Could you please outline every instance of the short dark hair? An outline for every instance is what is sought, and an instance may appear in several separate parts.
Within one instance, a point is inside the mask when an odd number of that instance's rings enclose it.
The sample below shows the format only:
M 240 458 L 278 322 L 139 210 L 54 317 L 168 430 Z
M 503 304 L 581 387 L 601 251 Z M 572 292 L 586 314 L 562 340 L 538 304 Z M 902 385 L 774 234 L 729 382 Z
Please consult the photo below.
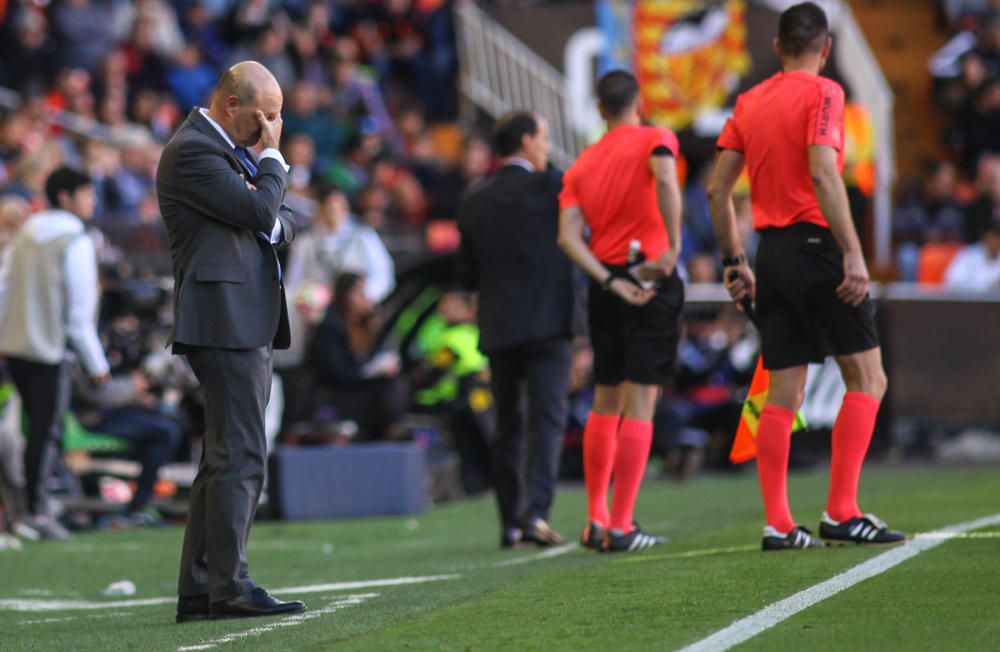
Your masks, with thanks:
M 615 70 L 605 74 L 598 80 L 597 87 L 598 102 L 606 117 L 615 118 L 622 116 L 639 95 L 639 85 L 633 74 L 623 70 Z
M 333 295 L 332 306 L 336 314 L 342 319 L 348 318 L 349 300 L 349 295 L 359 283 L 364 282 L 364 276 L 353 272 L 342 272 L 336 276 L 333 282 Z
M 45 184 L 45 194 L 50 206 L 54 208 L 59 208 L 58 196 L 62 192 L 73 194 L 81 187 L 94 184 L 92 178 L 87 174 L 77 169 L 66 166 L 61 166 L 53 171 L 48 177 Z
M 525 135 L 533 136 L 538 133 L 539 125 L 535 114 L 529 111 L 520 110 L 507 113 L 499 118 L 493 130 L 493 145 L 498 156 L 507 157 L 512 155 L 522 148 L 522 142 Z
M 790 56 L 798 56 L 808 51 L 817 51 L 823 48 L 823 44 L 820 39 L 827 36 L 829 32 L 829 28 L 826 15 L 822 8 L 812 2 L 804 2 L 793 6 L 782 12 L 779 18 L 778 39 L 778 46 L 782 54 Z
M 338 185 L 334 183 L 326 181 L 321 181 L 314 186 L 315 199 L 318 203 L 322 203 L 335 194 L 340 194 L 346 197 L 347 193 Z

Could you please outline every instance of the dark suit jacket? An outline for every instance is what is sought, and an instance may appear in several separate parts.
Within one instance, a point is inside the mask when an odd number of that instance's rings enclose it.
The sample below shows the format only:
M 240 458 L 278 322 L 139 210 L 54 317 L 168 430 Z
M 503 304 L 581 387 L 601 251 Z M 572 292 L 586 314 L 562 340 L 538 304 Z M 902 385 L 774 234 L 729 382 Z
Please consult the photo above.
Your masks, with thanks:
M 287 348 L 290 341 L 286 303 L 274 248 L 261 234 L 270 236 L 276 215 L 282 224 L 285 245 L 295 236 L 291 211 L 281 205 L 287 186 L 287 174 L 277 160 L 268 157 L 260 161 L 255 179 L 222 136 L 195 108 L 164 150 L 157 171 L 157 191 L 160 208 L 167 229 L 174 272 L 174 324 L 172 336 L 175 353 L 184 349 L 183 345 L 233 349 L 261 348 L 273 343 L 274 348 Z M 244 179 L 251 180 L 258 190 L 249 190 Z
M 480 349 L 487 354 L 548 339 L 569 338 L 581 332 L 582 306 L 577 290 L 579 279 L 574 266 L 558 246 L 558 194 L 561 188 L 561 172 L 530 172 L 518 166 L 509 165 L 500 168 L 495 176 L 468 191 L 459 203 L 458 226 L 462 236 L 459 254 L 459 277 L 464 288 L 479 292 Z

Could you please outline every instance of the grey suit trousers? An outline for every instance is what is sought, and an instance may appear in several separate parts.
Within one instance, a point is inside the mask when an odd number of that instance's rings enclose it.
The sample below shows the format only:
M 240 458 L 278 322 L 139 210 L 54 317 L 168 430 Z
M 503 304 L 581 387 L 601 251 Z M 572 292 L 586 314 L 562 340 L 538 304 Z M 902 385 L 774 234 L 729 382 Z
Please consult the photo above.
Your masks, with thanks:
M 227 600 L 251 591 L 257 586 L 250 577 L 246 552 L 248 539 L 265 479 L 266 444 L 264 414 L 271 387 L 272 362 L 271 347 L 246 350 L 204 348 L 188 349 L 186 356 L 204 391 L 206 433 L 198 472 L 192 487 L 188 518 L 183 545 L 178 590 L 179 596 L 209 595 L 211 601 Z

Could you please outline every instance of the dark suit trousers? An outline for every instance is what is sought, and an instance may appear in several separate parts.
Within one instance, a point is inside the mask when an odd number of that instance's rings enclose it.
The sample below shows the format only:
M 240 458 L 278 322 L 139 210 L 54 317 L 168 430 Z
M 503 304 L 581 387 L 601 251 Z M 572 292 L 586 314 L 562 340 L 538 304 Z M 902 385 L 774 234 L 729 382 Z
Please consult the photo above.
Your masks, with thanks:
M 188 517 L 183 546 L 178 591 L 182 597 L 208 593 L 211 601 L 226 600 L 251 591 L 256 585 L 249 575 L 246 551 L 249 534 L 264 483 L 266 452 L 264 413 L 271 387 L 272 359 L 270 347 L 239 350 L 205 348 L 187 349 L 186 356 L 203 389 L 205 406 L 205 435 L 202 455 L 191 493 Z
M 29 513 L 39 515 L 48 514 L 48 500 L 47 483 L 55 462 L 59 458 L 63 432 L 63 421 L 69 403 L 70 387 L 69 369 L 66 363 L 50 365 L 8 356 L 7 365 L 22 402 L 28 423 L 28 436 L 24 454 L 24 465 Z
M 572 357 L 572 347 L 568 340 L 542 341 L 490 354 L 491 384 L 497 411 L 497 429 L 491 451 L 499 511 L 504 528 L 522 528 L 534 518 L 547 519 L 553 501 L 568 407 L 569 370 Z

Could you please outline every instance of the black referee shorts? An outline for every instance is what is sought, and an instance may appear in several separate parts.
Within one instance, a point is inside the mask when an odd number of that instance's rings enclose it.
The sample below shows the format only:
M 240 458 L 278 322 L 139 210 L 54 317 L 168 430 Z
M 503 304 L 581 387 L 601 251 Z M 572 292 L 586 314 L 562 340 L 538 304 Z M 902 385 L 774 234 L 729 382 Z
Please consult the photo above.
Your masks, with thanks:
M 589 291 L 588 316 L 591 342 L 594 354 L 594 370 L 595 382 L 600 385 L 617 385 L 624 381 L 647 385 L 663 385 L 671 380 L 676 360 L 680 331 L 679 321 L 684 300 L 684 284 L 675 271 L 673 275 L 659 282 L 655 295 L 649 302 L 640 307 L 629 304 L 591 280 Z M 606 268 L 622 276 L 625 267 L 605 264 Z
M 842 253 L 829 229 L 810 223 L 800 223 L 787 227 L 762 230 L 756 258 L 756 307 L 758 326 L 761 336 L 764 367 L 770 370 L 787 368 L 823 361 L 826 357 L 859 353 L 879 346 L 874 320 L 874 306 L 868 296 L 857 308 L 845 303 L 836 296 L 836 289 L 844 279 Z

